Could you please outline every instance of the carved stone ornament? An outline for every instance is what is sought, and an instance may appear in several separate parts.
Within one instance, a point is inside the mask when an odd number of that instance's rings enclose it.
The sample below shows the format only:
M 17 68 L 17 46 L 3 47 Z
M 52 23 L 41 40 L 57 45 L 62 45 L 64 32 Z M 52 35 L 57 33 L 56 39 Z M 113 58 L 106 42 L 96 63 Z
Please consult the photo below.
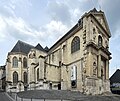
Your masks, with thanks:
M 36 57 L 36 55 L 35 51 L 31 51 L 29 55 L 29 59 L 30 58 L 32 59 Z
M 86 69 L 84 67 L 83 72 L 86 73 Z
M 87 43 L 86 42 L 86 31 L 85 29 L 83 36 L 83 44 Z
M 108 43 L 106 39 L 105 44 L 105 48 L 108 49 L 109 47 L 108 48 Z
M 7 62 L 10 62 L 10 58 L 7 58 Z

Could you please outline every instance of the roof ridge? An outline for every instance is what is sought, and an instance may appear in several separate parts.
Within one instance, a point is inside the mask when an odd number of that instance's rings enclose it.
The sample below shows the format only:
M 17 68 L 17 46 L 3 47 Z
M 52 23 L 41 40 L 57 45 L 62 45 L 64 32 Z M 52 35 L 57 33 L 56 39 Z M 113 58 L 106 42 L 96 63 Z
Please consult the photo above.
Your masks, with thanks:
M 21 41 L 18 41 L 18 47 L 20 53 L 20 43 L 19 42 Z
M 31 48 L 35 48 L 35 47 L 27 43 L 20 40 L 19 39 L 13 48 L 12 48 L 11 52 L 21 52 L 27 54 L 29 53 L 27 52 L 29 52 Z
M 46 51 L 45 50 L 39 42 L 35 47 L 37 49 L 42 51 Z
M 47 45 L 45 48 L 44 46 L 44 49 L 47 53 L 49 50 L 48 46 Z
M 39 46 L 43 48 L 41 44 L 39 42 L 35 47 Z
M 34 47 L 36 47 L 32 45 L 20 40 L 17 41 L 24 44 Z

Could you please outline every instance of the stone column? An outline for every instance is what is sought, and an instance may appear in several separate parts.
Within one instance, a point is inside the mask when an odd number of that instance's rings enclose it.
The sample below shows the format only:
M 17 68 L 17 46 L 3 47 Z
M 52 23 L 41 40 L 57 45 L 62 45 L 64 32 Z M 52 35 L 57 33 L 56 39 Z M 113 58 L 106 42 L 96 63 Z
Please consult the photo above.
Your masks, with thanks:
M 88 74 L 86 75 L 91 76 L 92 76 L 93 72 L 91 71 L 93 71 L 92 60 L 93 60 L 92 57 L 92 53 L 90 51 L 88 55 L 89 62 L 88 63 L 88 68 L 87 66 L 88 70 L 87 69 L 88 73 L 87 71 Z
M 29 71 L 30 75 L 29 73 L 30 78 L 30 82 L 29 80 L 30 85 L 30 89 L 33 89 L 34 87 L 35 77 L 35 73 L 34 66 L 36 65 L 32 64 L 31 65 Z
M 99 55 L 98 58 L 98 77 L 101 77 L 101 55 Z
M 109 62 L 110 61 L 106 60 L 106 78 L 108 81 L 109 77 Z
M 39 61 L 39 79 L 42 79 L 43 81 L 44 77 L 44 57 L 40 56 Z
M 12 79 L 10 75 L 13 75 L 11 73 L 13 72 L 10 72 L 12 67 L 12 63 L 8 62 L 6 64 L 6 81 L 12 81 Z
M 64 71 L 65 66 L 61 64 L 61 68 L 60 66 L 61 70 L 60 68 L 61 73 L 60 77 L 61 75 L 60 81 L 61 79 L 61 89 L 64 90 L 64 85 L 65 87 L 64 80 L 64 73 L 65 69 Z M 61 52 L 61 63 L 64 63 L 64 51 L 63 51 L 65 46 L 63 46 Z
M 68 83 L 69 79 L 68 76 L 69 78 L 68 73 L 68 67 L 64 65 L 60 67 L 62 68 L 61 71 L 61 89 L 63 90 L 68 89 L 69 84 Z
M 35 78 L 34 69 L 34 65 L 31 65 L 30 71 L 30 75 L 31 79 L 30 82 L 36 81 L 33 79 Z
M 22 81 L 22 60 L 18 60 L 18 66 L 19 70 L 18 75 L 18 80 L 21 81 Z M 21 59 L 22 59 L 22 58 L 21 57 Z

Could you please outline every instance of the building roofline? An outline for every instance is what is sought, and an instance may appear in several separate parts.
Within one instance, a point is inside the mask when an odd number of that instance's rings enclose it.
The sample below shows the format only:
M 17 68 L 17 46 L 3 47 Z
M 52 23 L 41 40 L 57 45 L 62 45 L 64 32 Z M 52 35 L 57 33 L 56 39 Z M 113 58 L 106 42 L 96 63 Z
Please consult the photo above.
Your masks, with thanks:
M 45 50 L 39 43 L 35 46 L 32 45 L 27 43 L 20 40 L 19 39 L 12 49 L 8 54 L 8 55 L 19 54 L 28 55 L 28 53 L 29 53 L 31 49 L 35 49 L 39 51 L 46 52 L 47 53 Z M 26 50 L 23 50 L 23 47 L 27 47 Z M 25 46 L 22 45 L 27 45 Z
M 82 28 L 82 24 L 79 25 L 79 23 L 78 25 L 79 21 L 77 24 L 72 27 L 68 32 L 55 43 L 49 50 L 48 54 L 52 52 L 51 51 L 58 47 L 60 44 L 64 42 L 78 31 Z M 81 20 L 81 19 L 80 18 L 80 20 Z
M 116 69 L 116 70 L 109 79 L 112 79 L 117 72 L 120 72 L 120 69 Z
M 79 22 L 80 20 L 82 22 L 82 20 L 85 16 L 89 17 L 87 16 L 92 16 L 93 18 L 97 23 L 100 27 L 106 34 L 110 39 L 111 35 L 111 34 L 108 33 L 110 32 L 107 32 L 97 19 L 95 17 L 92 13 L 94 13 L 98 14 L 96 13 L 100 14 L 100 13 L 104 15 L 104 12 L 100 10 L 101 11 L 98 11 L 94 8 L 95 9 L 91 10 L 87 13 L 83 14 L 83 16 L 81 18 L 78 22 L 78 23 L 73 26 L 66 34 L 62 37 L 49 49 L 48 54 L 48 56 L 51 52 L 53 50 L 59 46 L 61 44 L 66 41 L 66 39 L 70 38 L 71 36 L 75 34 L 75 32 L 81 29 L 82 27 L 82 23 L 81 24 L 79 27 Z
M 111 35 L 112 34 L 108 34 L 110 33 L 105 30 L 105 29 L 95 17 L 94 15 L 90 13 L 90 14 L 95 20 L 102 29 L 110 39 Z
M 104 12 L 100 10 L 101 11 L 97 11 L 96 8 L 94 8 L 87 13 L 83 14 L 83 16 L 81 17 L 90 16 L 91 15 L 96 21 L 102 29 L 107 35 L 110 39 L 111 35 L 111 33 L 106 19 Z M 105 19 L 105 23 L 107 27 L 107 29 L 108 31 L 105 30 L 105 29 L 101 24 L 96 18 L 94 15 L 95 14 L 102 14 L 104 21 Z
M 12 55 L 16 54 L 14 55 L 19 54 L 26 55 L 27 57 L 27 54 L 22 52 L 8 52 L 8 55 Z

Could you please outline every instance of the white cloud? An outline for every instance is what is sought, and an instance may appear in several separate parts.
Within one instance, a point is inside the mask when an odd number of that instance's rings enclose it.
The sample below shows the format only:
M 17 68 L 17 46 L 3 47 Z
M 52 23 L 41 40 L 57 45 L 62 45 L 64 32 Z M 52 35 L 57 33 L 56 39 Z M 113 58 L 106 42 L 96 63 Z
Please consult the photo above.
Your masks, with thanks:
M 45 24 L 43 25 L 45 26 L 38 26 L 38 28 L 36 29 L 33 27 L 22 18 L 16 15 L 15 11 L 16 7 L 16 6 L 20 6 L 23 2 L 19 0 L 18 1 L 14 0 L 13 1 L 11 0 L 11 2 L 10 2 L 3 7 L 5 11 L 8 11 L 9 15 L 7 13 L 6 15 L 2 13 L 1 13 L 0 17 L 0 21 L 2 24 L 1 28 L 0 29 L 0 33 L 2 33 L 0 37 L 0 40 L 4 40 L 7 37 L 13 38 L 17 40 L 30 41 L 30 43 L 34 43 L 39 42 L 45 45 L 46 44 L 50 46 L 59 38 L 66 33 L 69 27 L 72 27 L 70 26 L 68 27 L 69 24 L 68 23 L 71 23 L 71 19 L 69 19 L 71 15 L 68 9 L 65 5 L 58 2 L 56 2 L 58 8 L 54 13 L 56 14 L 56 18 L 59 17 L 58 20 L 52 19 L 51 20 L 51 21 Z M 77 15 L 77 10 L 75 10 L 75 18 Z M 55 9 L 56 6 L 51 6 L 53 7 L 52 10 Z M 27 3 L 30 0 L 26 0 Z M 23 7 L 27 4 L 23 5 L 21 6 Z M 67 22 L 68 25 L 66 25 Z M 66 23 L 65 22 L 66 20 Z
M 59 2 L 56 0 L 57 1 L 52 1 L 48 2 L 47 9 L 48 9 L 48 13 L 50 16 L 52 20 L 60 21 L 64 23 L 65 24 L 70 24 L 71 17 L 70 14 L 68 6 L 64 3 L 63 2 Z
M 54 43 L 54 41 L 62 35 L 66 32 L 68 28 L 63 23 L 59 21 L 55 21 L 53 20 L 48 23 L 44 26 L 43 26 L 38 29 L 37 30 L 33 28 L 21 18 L 13 17 L 6 17 L 8 18 L 0 16 L 0 24 L 1 22 L 0 33 L 1 33 L 0 40 L 3 40 L 3 38 L 8 37 L 8 36 L 17 40 L 19 39 L 24 41 L 28 41 L 32 40 L 32 42 L 29 42 L 33 44 L 33 43 L 40 42 L 44 44 L 45 46 L 45 43 L 50 46 L 50 45 Z M 48 40 L 51 40 L 49 44 L 48 41 Z
M 64 26 L 62 22 L 58 21 L 51 21 L 50 23 L 46 25 L 46 27 L 48 30 L 49 28 L 48 33 L 53 34 L 57 34 L 53 32 L 65 33 L 64 32 L 66 31 L 67 27 L 65 25 Z
M 45 29 L 47 29 L 45 33 L 46 33 L 47 36 L 48 34 L 48 40 L 51 40 L 53 45 L 54 41 L 58 40 L 59 38 L 67 32 L 68 28 L 68 27 L 61 22 L 59 21 L 52 21 L 48 24 L 47 24 Z M 46 43 L 47 43 L 47 42 L 46 41 Z
M 46 15 L 45 19 L 43 19 L 45 23 L 41 24 L 43 26 L 36 26 L 32 25 L 31 26 L 32 22 L 28 22 L 24 19 L 23 15 L 27 18 L 29 18 L 29 12 L 30 14 L 32 9 L 33 10 L 32 13 L 35 9 L 39 14 L 39 10 L 41 10 L 41 9 L 33 7 L 34 3 L 33 2 L 38 2 L 36 1 L 32 1 L 32 3 L 31 4 L 31 0 L 1 0 L 0 3 L 0 42 L 9 38 L 11 38 L 15 40 L 21 40 L 29 43 L 35 45 L 39 42 L 40 44 L 44 46 L 47 45 L 50 47 L 51 46 L 62 36 L 75 24 L 76 24 L 79 19 L 80 19 L 82 14 L 86 11 L 88 11 L 94 7 L 92 1 L 88 0 L 75 0 L 74 2 L 71 0 L 59 0 L 49 1 L 46 5 L 47 12 L 41 12 L 47 14 L 40 14 L 41 16 Z M 115 35 L 112 39 L 110 43 L 111 43 L 111 50 L 113 58 L 111 62 L 111 66 L 113 67 L 116 65 L 114 64 L 119 64 L 119 55 L 118 55 L 120 52 L 119 50 L 120 46 L 118 45 L 120 36 L 120 32 L 119 28 L 120 22 L 119 17 L 120 19 L 120 13 L 117 12 L 120 6 L 118 5 L 120 4 L 119 0 L 114 1 L 115 4 L 109 0 L 100 0 L 98 1 L 104 11 L 106 11 L 107 19 L 108 20 L 111 27 L 112 33 L 113 31 Z M 97 2 L 93 0 L 94 4 L 96 4 L 98 8 L 98 6 Z M 30 18 L 34 20 L 35 20 L 33 15 L 33 18 Z M 112 68 L 110 68 L 110 71 L 112 71 Z M 42 5 L 40 4 L 40 6 L 44 6 Z M 40 20 L 39 23 L 41 22 Z M 113 30 L 114 28 L 114 32 Z M 117 43 L 116 41 L 117 39 Z M 114 49 L 113 47 L 114 45 Z
M 5 11 L 9 13 L 9 16 L 2 13 L 0 16 L 1 20 L 3 24 L 0 30 L 3 33 L 1 39 L 5 38 L 5 36 L 9 36 L 15 39 L 28 40 L 30 40 L 34 38 L 34 40 L 41 41 L 39 42 L 44 41 L 44 45 L 46 43 L 47 45 L 47 41 L 45 41 L 46 39 L 49 40 L 48 38 L 51 38 L 49 39 L 54 41 L 50 43 L 54 44 L 52 43 L 56 40 L 58 39 L 56 38 L 60 38 L 60 36 L 65 34 L 69 28 L 75 24 L 80 17 L 82 12 L 79 7 L 75 7 L 75 5 L 71 6 L 69 5 L 74 3 L 68 0 L 65 2 L 55 0 L 55 2 L 49 2 L 48 5 L 48 13 L 49 11 L 51 15 L 50 15 L 52 19 L 51 20 L 51 21 L 45 24 L 43 25 L 45 26 L 38 26 L 38 28 L 36 29 L 31 25 L 25 21 L 22 17 L 17 16 L 16 11 L 16 9 L 20 8 L 20 10 L 26 9 L 32 5 L 30 1 L 30 0 L 11 0 L 7 3 L 5 3 L 3 7 Z M 75 1 L 75 4 L 77 4 L 82 1 Z
M 119 3 L 120 5 L 120 0 L 115 0 L 114 3 L 109 0 L 100 0 L 99 3 L 101 6 L 101 7 L 104 11 L 107 17 L 108 22 L 113 36 L 117 35 L 115 33 L 115 31 L 118 29 L 116 28 L 120 29 L 116 26 L 120 25 L 120 18 L 119 20 L 120 16 L 120 12 L 119 14 L 118 11 L 120 8 Z
M 71 12 L 72 19 L 71 20 L 71 24 L 72 26 L 76 24 L 74 23 L 78 23 L 77 22 L 81 17 L 83 13 L 79 8 L 74 8 L 76 9 L 71 9 L 70 13 Z
M 6 28 L 6 23 L 5 23 L 3 18 L 1 16 L 0 18 L 0 41 L 4 41 L 2 40 L 4 39 L 6 35 L 5 36 Z
M 80 13 L 80 11 L 77 7 L 75 10 L 74 8 L 73 15 L 73 16 L 77 17 Z

